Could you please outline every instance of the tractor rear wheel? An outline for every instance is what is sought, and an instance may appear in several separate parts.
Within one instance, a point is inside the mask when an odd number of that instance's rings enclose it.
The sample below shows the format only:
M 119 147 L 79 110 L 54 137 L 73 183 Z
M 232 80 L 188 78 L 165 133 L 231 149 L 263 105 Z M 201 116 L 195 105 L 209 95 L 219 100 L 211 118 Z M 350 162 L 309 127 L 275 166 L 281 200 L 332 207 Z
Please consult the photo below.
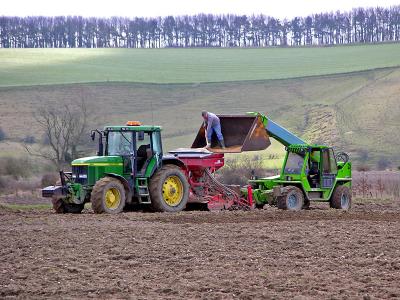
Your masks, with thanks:
M 339 185 L 337 185 L 331 197 L 330 202 L 330 206 L 331 208 L 347 210 L 351 208 L 351 194 L 350 190 L 347 186 Z
M 281 196 L 278 197 L 277 201 L 277 205 L 279 209 L 289 210 L 294 211 L 298 211 L 302 209 L 304 204 L 304 197 L 303 192 L 297 187 L 293 186 L 290 186 L 286 187 Z
M 78 214 L 81 213 L 84 208 L 84 204 L 75 204 L 65 203 L 62 199 L 54 198 L 52 200 L 53 210 L 54 208 L 55 212 L 59 214 L 68 213 Z
M 91 193 L 91 202 L 93 211 L 98 214 L 102 213 L 106 213 L 115 214 L 122 212 L 125 206 L 126 200 L 126 196 L 124 187 L 118 179 L 110 177 L 104 177 L 96 182 Z
M 156 172 L 156 173 L 150 180 L 149 188 L 152 206 L 155 211 L 162 212 L 177 212 L 183 210 L 186 206 L 189 195 L 189 185 L 186 177 L 179 167 L 174 165 L 166 165 Z

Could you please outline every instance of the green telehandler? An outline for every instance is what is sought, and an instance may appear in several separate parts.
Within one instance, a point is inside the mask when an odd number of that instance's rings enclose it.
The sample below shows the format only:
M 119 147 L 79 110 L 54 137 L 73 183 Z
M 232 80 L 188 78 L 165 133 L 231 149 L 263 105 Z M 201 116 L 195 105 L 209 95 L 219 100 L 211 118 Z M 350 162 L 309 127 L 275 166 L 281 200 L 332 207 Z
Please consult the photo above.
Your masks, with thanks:
M 286 155 L 279 175 L 265 178 L 255 178 L 248 181 L 252 188 L 253 198 L 257 205 L 263 205 L 267 204 L 274 205 L 281 209 L 292 210 L 298 210 L 309 207 L 311 201 L 321 201 L 328 202 L 332 208 L 348 210 L 351 206 L 352 169 L 348 154 L 340 152 L 335 155 L 333 148 L 323 145 L 312 145 L 305 142 L 301 139 L 278 124 L 269 119 L 268 117 L 259 113 L 248 113 L 251 115 L 257 115 L 261 118 L 265 128 L 269 136 L 274 138 L 286 147 Z M 248 189 L 243 189 L 242 191 L 245 195 Z
M 352 181 L 351 166 L 348 154 L 341 152 L 335 155 L 332 148 L 324 145 L 310 145 L 280 125 L 271 120 L 266 116 L 257 112 L 251 112 L 246 114 L 258 119 L 258 125 L 248 134 L 253 136 L 253 145 L 259 140 L 259 149 L 265 149 L 270 145 L 269 137 L 274 138 L 286 147 L 286 153 L 280 175 L 266 178 L 253 178 L 248 182 L 252 189 L 252 197 L 257 206 L 262 206 L 266 204 L 275 205 L 280 209 L 293 210 L 298 210 L 309 207 L 311 201 L 322 201 L 329 202 L 332 208 L 348 210 L 351 206 L 351 185 Z M 235 153 L 242 152 L 246 147 L 235 147 L 245 136 L 240 132 L 246 132 L 240 128 L 244 123 L 241 116 L 233 115 L 219 115 L 223 136 L 228 135 L 227 149 L 218 149 L 217 136 L 212 136 L 213 152 Z M 196 148 L 204 147 L 206 143 L 203 130 L 201 127 L 192 146 Z M 248 198 L 249 188 L 241 188 L 242 196 Z M 235 128 L 238 134 L 235 136 Z M 230 143 L 231 139 L 235 142 Z

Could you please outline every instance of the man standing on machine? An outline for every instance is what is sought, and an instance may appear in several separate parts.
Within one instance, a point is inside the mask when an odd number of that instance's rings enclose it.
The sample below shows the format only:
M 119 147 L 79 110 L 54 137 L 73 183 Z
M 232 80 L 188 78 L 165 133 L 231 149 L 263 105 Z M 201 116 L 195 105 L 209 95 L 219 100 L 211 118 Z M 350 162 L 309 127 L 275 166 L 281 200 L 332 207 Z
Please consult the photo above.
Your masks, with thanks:
M 218 139 L 220 145 L 224 150 L 225 146 L 224 139 L 222 134 L 221 129 L 220 119 L 214 114 L 206 111 L 202 111 L 202 116 L 204 120 L 203 127 L 205 128 L 205 132 L 207 144 L 206 148 L 210 148 L 211 146 L 211 142 L 212 134 L 214 131 Z

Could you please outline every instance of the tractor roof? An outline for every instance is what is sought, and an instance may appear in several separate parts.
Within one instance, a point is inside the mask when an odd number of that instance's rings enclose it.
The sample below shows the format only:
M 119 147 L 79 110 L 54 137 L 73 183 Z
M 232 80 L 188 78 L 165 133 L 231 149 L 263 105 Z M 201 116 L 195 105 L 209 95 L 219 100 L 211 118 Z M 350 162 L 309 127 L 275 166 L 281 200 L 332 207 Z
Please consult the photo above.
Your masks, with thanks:
M 137 125 L 133 126 L 127 125 L 118 125 L 116 126 L 105 126 L 104 129 L 106 131 L 161 131 L 162 127 L 161 126 L 147 125 Z
M 307 151 L 313 149 L 324 149 L 329 148 L 328 146 L 324 145 L 320 145 L 312 144 L 314 145 L 304 144 L 293 144 L 289 146 L 288 145 L 287 149 L 292 152 Z

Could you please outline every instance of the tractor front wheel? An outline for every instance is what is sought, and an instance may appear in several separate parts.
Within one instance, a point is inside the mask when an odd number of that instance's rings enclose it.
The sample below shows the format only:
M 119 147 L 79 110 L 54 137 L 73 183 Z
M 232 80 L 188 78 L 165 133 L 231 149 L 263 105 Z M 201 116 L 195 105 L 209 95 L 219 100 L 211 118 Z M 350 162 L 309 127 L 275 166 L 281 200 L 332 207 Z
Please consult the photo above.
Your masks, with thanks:
M 347 210 L 351 208 L 351 193 L 350 189 L 346 186 L 340 185 L 338 185 L 335 189 L 331 197 L 330 202 L 330 206 L 331 208 Z
M 123 185 L 118 179 L 110 177 L 104 177 L 96 182 L 91 193 L 91 202 L 93 211 L 98 214 L 102 213 L 106 213 L 115 214 L 122 212 L 125 206 L 126 200 L 125 190 Z
M 162 212 L 177 212 L 183 210 L 186 206 L 189 195 L 189 185 L 186 177 L 179 167 L 174 165 L 166 165 L 159 169 L 150 181 L 149 189 L 151 198 L 152 206 L 155 211 Z
M 84 204 L 75 204 L 65 203 L 62 199 L 54 198 L 52 200 L 53 210 L 54 208 L 55 212 L 59 214 L 68 213 L 78 214 L 81 213 L 84 208 Z
M 289 210 L 294 211 L 298 211 L 302 209 L 304 205 L 304 197 L 303 192 L 297 187 L 293 186 L 290 186 L 286 187 L 281 196 L 278 197 L 277 201 L 277 205 L 279 209 Z

